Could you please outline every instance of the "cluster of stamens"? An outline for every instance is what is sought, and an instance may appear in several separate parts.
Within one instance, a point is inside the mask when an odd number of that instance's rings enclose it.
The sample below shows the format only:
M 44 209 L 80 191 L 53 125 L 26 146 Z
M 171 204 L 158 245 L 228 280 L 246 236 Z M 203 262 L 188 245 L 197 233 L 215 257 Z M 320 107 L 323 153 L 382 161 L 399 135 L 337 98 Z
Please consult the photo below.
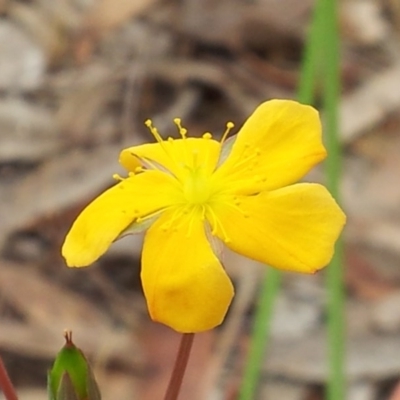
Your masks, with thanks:
M 168 222 L 164 223 L 161 228 L 164 232 L 171 229 L 176 230 L 182 216 L 185 215 L 185 219 L 195 214 L 200 215 L 202 222 L 207 220 L 211 227 L 211 234 L 216 235 L 218 231 L 222 234 L 222 240 L 227 243 L 230 240 L 221 222 L 213 209 L 212 205 L 208 204 L 207 194 L 203 200 L 196 201 L 196 199 L 191 197 L 187 198 L 188 203 L 176 208 Z M 198 169 L 202 167 L 198 162 L 198 151 L 192 149 L 191 153 L 193 167 L 181 163 L 183 162 L 179 159 L 175 159 L 175 155 L 171 151 L 168 144 L 175 140 L 169 136 L 166 140 L 162 138 L 156 127 L 153 126 L 152 120 L 148 119 L 145 124 L 153 136 L 174 164 L 181 167 L 189 169 L 192 176 L 187 179 L 200 179 L 195 175 Z M 180 118 L 175 118 L 173 121 L 177 128 L 179 134 L 183 140 L 187 139 L 187 129 L 183 127 Z M 166 210 L 162 209 L 145 216 L 139 216 L 139 210 L 135 210 L 135 214 L 137 215 L 136 222 L 139 223 L 154 217 Z M 234 125 L 232 122 L 228 122 L 220 141 L 221 147 L 227 138 Z M 234 208 L 246 217 L 240 206 L 239 198 L 235 197 L 233 203 L 227 201 L 226 206 Z M 146 171 L 146 167 L 141 166 L 136 168 L 134 172 L 130 172 L 129 175 L 131 177 L 138 173 Z M 206 132 L 202 135 L 202 139 L 209 140 L 214 138 L 210 132 Z M 120 175 L 116 174 L 112 177 L 118 181 L 125 180 Z M 154 166 L 152 161 L 144 160 L 145 164 L 151 168 Z M 193 218 L 188 218 L 190 219 L 188 231 L 189 236 L 192 229 L 192 222 Z M 260 151 L 256 152 L 256 158 L 258 158 Z M 252 163 L 257 162 L 255 159 Z

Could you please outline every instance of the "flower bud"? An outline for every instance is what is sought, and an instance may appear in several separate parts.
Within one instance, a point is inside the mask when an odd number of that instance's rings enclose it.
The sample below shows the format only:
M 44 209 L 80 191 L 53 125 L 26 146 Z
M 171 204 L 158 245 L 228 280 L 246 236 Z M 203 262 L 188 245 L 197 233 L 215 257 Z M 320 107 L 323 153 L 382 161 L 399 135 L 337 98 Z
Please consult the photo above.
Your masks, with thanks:
M 48 374 L 48 386 L 49 400 L 100 400 L 101 396 L 90 366 L 81 350 L 76 347 L 72 341 L 72 331 L 66 331 L 65 336 L 66 342 L 64 346 L 58 354 L 51 369 Z

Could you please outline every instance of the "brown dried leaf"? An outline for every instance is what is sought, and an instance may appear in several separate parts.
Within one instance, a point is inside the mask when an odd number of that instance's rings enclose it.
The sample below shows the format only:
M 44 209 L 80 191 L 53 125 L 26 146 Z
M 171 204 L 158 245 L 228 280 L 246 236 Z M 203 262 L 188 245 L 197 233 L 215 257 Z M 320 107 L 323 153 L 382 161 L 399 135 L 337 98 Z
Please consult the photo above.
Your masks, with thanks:
M 110 129 L 104 134 L 100 134 L 98 130 L 94 131 L 93 126 L 100 121 L 106 107 L 111 100 L 118 98 L 118 88 L 116 76 L 114 72 L 100 63 L 96 63 L 89 66 L 81 71 L 81 76 L 72 83 L 69 91 L 67 91 L 61 101 L 60 107 L 56 113 L 56 118 L 60 131 L 64 133 L 73 144 L 82 143 L 106 142 L 112 139 L 114 130 Z
M 0 101 L 0 162 L 4 163 L 17 161 L 26 163 L 39 161 L 50 156 L 61 149 L 62 141 L 60 140 L 54 118 L 50 112 L 44 108 L 20 99 L 6 99 Z
M 68 152 L 47 162 L 23 179 L 7 184 L 6 190 L 0 191 L 0 202 L 2 206 L 0 210 L 0 218 L 2 225 L 0 233 L 0 249 L 6 238 L 15 230 L 21 229 L 33 223 L 37 220 L 45 216 L 53 215 L 93 196 L 109 184 L 113 182 L 111 177 L 118 165 L 117 160 L 120 149 L 120 145 L 108 145 L 100 146 L 90 152 L 83 150 Z M 131 142 L 135 143 L 134 137 Z
M 155 3 L 157 0 L 102 0 L 95 3 L 95 4 L 88 14 L 86 21 L 86 25 L 101 35 L 121 25 L 132 17 L 144 11 Z
M 39 7 L 18 2 L 13 2 L 10 4 L 9 13 L 10 17 L 24 27 L 25 30 L 29 32 L 32 37 L 40 46 L 45 52 L 47 56 L 47 60 L 49 64 L 57 64 L 63 57 L 67 49 L 67 38 L 63 36 L 61 27 L 59 21 L 54 21 L 46 14 L 44 10 Z
M 353 92 L 343 98 L 340 108 L 341 138 L 344 143 L 351 142 L 367 131 L 381 123 L 387 116 L 397 110 L 400 105 L 400 92 L 398 88 L 400 84 L 400 63 L 397 62 L 387 69 L 378 73 L 370 78 L 361 86 Z
M 0 335 L 0 345 L 12 350 L 44 357 L 53 356 L 60 343 L 62 332 L 67 328 L 73 330 L 80 347 L 88 354 L 101 354 L 104 361 L 112 358 L 130 366 L 138 362 L 139 351 L 135 344 L 135 339 L 129 330 L 116 327 L 105 313 L 81 296 L 66 290 L 38 273 L 32 266 L 24 267 L 11 263 L 1 262 L 0 267 L 0 289 L 4 302 L 13 305 L 26 319 L 27 323 L 18 323 L 3 319 Z
M 43 326 L 58 325 L 61 319 L 64 324 L 67 319 L 73 321 L 78 325 L 82 323 L 90 325 L 95 329 L 99 326 L 105 326 L 108 322 L 105 316 L 97 309 L 77 295 L 67 292 L 61 287 L 48 281 L 45 277 L 38 274 L 35 269 L 22 267 L 13 264 L 3 263 L 0 270 L 0 286 L 3 296 L 24 315 L 27 320 Z
M 82 25 L 82 34 L 77 41 L 75 47 L 75 57 L 78 63 L 83 63 L 87 61 L 91 54 L 96 41 L 107 33 L 123 24 L 132 17 L 143 12 L 153 5 L 157 0 L 102 0 L 95 3 L 88 13 Z

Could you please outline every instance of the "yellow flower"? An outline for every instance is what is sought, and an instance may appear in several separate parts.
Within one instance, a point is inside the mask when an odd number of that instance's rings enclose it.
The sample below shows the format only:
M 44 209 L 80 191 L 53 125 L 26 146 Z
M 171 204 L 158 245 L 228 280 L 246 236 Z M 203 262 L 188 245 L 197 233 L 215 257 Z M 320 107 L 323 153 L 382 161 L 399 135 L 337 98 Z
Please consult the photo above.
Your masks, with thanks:
M 229 130 L 233 125 L 228 123 L 222 142 L 215 141 L 208 132 L 201 138 L 187 138 L 185 129 L 175 120 L 182 138 L 163 140 L 149 121 L 145 122 L 158 142 L 129 148 L 122 151 L 119 162 L 129 171 L 128 177 L 102 194 L 84 209 L 72 226 L 63 246 L 62 253 L 69 267 L 81 267 L 92 263 L 105 253 L 113 241 L 124 234 L 147 230 L 144 240 L 141 276 L 144 291 L 151 317 L 181 332 L 197 332 L 213 328 L 222 322 L 234 294 L 233 286 L 215 252 L 214 239 L 219 239 L 227 247 L 250 258 L 283 270 L 312 273 L 325 266 L 331 260 L 335 242 L 345 222 L 345 216 L 327 190 L 319 184 L 306 183 L 294 184 L 327 155 L 321 141 L 321 127 L 317 110 L 293 101 L 273 100 L 261 104 L 249 118 L 235 137 L 225 140 Z

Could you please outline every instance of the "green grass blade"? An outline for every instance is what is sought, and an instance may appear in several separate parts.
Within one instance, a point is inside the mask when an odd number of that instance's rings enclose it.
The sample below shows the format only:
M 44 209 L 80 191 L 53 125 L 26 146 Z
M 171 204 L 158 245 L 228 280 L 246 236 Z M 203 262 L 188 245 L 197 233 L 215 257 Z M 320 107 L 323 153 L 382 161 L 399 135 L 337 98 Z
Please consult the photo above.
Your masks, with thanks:
M 325 116 L 325 138 L 328 154 L 326 162 L 326 180 L 327 186 L 333 196 L 339 202 L 339 187 L 341 175 L 341 149 L 338 134 L 338 110 L 341 89 L 338 20 L 336 0 L 323 0 L 324 6 L 324 15 L 325 37 L 323 97 Z M 345 323 L 344 309 L 345 303 L 342 254 L 342 243 L 340 239 L 336 245 L 335 254 L 327 270 L 328 304 L 328 344 L 329 376 L 326 396 L 328 400 L 343 400 L 345 396 Z
M 322 64 L 324 41 L 324 35 L 323 33 L 325 29 L 324 24 L 324 0 L 318 0 L 315 5 L 314 14 L 312 19 L 309 33 L 304 51 L 300 74 L 297 96 L 298 101 L 305 104 L 312 104 L 314 100 L 316 85 L 320 80 L 322 73 Z
M 255 317 L 248 358 L 244 373 L 239 395 L 239 400 L 254 400 L 256 397 L 256 393 L 263 361 L 267 347 L 274 305 L 276 296 L 279 291 L 281 278 L 281 272 L 272 268 L 267 274 L 261 290 L 259 301 Z M 323 42 L 324 18 L 322 1 L 318 1 L 314 12 L 309 35 L 307 39 L 300 76 L 298 95 L 298 100 L 303 103 L 309 104 L 313 101 L 320 64 Z
M 255 399 L 255 395 L 257 388 L 262 364 L 265 357 L 265 350 L 271 325 L 273 310 L 275 299 L 280 287 L 281 274 L 278 270 L 270 268 L 267 272 L 262 286 L 255 317 L 249 352 L 248 359 L 242 383 L 239 399 L 246 400 Z

